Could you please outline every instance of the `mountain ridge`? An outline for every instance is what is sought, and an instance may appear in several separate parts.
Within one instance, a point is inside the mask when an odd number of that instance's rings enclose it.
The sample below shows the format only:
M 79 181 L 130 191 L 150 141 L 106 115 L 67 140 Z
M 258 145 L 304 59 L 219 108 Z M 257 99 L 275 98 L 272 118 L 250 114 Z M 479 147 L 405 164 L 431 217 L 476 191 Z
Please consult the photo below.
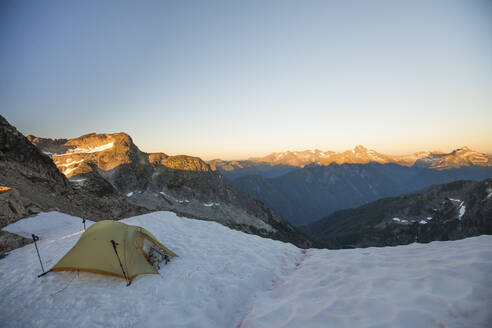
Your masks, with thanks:
M 89 133 L 74 139 L 53 139 L 30 136 L 29 140 L 42 151 L 50 156 L 60 172 L 64 174 L 75 188 L 88 191 L 102 196 L 108 194 L 125 195 L 128 202 L 152 211 L 159 210 L 169 210 L 185 216 L 206 220 L 213 220 L 238 230 L 295 243 L 300 246 L 311 245 L 309 239 L 299 232 L 278 214 L 259 201 L 234 186 L 218 171 L 213 169 L 209 164 L 197 157 L 182 155 L 170 156 L 165 153 L 147 153 L 140 151 L 128 134 L 124 133 L 103 134 Z M 51 152 L 56 149 L 60 152 Z
M 427 242 L 439 240 L 454 240 L 484 234 L 492 234 L 492 177 L 479 182 L 463 180 L 451 182 L 447 184 L 435 185 L 415 193 L 406 194 L 397 197 L 383 198 L 367 204 L 354 208 L 337 211 L 316 222 L 301 227 L 301 229 L 319 241 L 323 246 L 331 248 L 342 248 L 401 245 L 416 242 Z
M 353 150 L 347 150 L 342 152 L 324 151 L 317 149 L 311 150 L 297 151 L 275 152 L 262 157 L 252 157 L 245 160 L 235 160 L 227 161 L 216 159 L 209 161 L 209 164 L 213 165 L 228 177 L 234 179 L 241 176 L 258 173 L 263 175 L 269 178 L 281 175 L 282 173 L 299 168 L 303 168 L 313 164 L 327 166 L 334 163 L 339 164 L 365 164 L 373 162 L 383 164 L 396 164 L 409 167 L 413 166 L 424 167 L 437 170 L 444 170 L 457 168 L 477 166 L 486 167 L 492 166 L 492 155 L 478 152 L 464 146 L 447 153 L 439 151 L 421 151 L 406 155 L 386 155 L 365 147 L 361 145 L 357 145 Z M 270 173 L 265 175 L 261 172 L 266 172 Z M 276 170 L 280 173 L 271 173 Z

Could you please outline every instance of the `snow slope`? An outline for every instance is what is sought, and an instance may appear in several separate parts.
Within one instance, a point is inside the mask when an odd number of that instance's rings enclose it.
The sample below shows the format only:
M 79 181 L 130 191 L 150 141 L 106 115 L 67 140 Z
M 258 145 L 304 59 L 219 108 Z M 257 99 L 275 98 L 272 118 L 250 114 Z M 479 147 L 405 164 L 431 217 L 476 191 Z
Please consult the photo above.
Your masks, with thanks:
M 161 276 L 145 275 L 137 277 L 129 288 L 122 279 L 88 273 L 61 272 L 35 278 L 40 269 L 34 246 L 28 245 L 12 252 L 0 262 L 0 327 L 64 327 L 68 326 L 101 327 L 464 327 L 490 327 L 492 322 L 492 236 L 481 236 L 453 242 L 438 242 L 395 247 L 346 250 L 301 250 L 292 245 L 232 230 L 217 223 L 181 218 L 170 212 L 155 212 L 122 221 L 142 226 L 150 231 L 162 242 L 180 256 L 160 269 Z M 51 211 L 10 225 L 5 230 L 27 236 L 34 233 L 42 237 L 38 244 L 45 266 L 51 267 L 75 244 L 82 232 L 82 219 Z
M 277 276 L 284 276 L 294 269 L 296 260 L 302 257 L 301 251 L 293 245 L 267 239 L 232 230 L 217 223 L 181 218 L 170 212 L 157 212 L 128 219 L 122 222 L 142 226 L 151 232 L 165 245 L 180 256 L 161 268 L 160 275 L 139 275 L 128 288 L 122 279 L 82 272 L 77 276 L 75 272 L 50 273 L 43 277 L 35 278 L 40 272 L 39 262 L 33 245 L 17 249 L 0 261 L 0 326 L 11 327 L 135 327 L 235 327 L 247 312 L 256 294 L 271 287 L 272 280 Z M 37 234 L 42 238 L 37 244 L 46 267 L 51 267 L 77 242 L 83 227 L 81 219 L 55 212 L 41 214 L 36 217 L 22 220 L 8 226 L 5 230 L 27 236 Z
M 242 327 L 429 327 L 492 327 L 492 236 L 480 236 L 464 240 L 392 247 L 329 251 L 325 250 L 309 250 L 301 266 L 280 286 L 258 298 L 252 310 L 243 322 Z

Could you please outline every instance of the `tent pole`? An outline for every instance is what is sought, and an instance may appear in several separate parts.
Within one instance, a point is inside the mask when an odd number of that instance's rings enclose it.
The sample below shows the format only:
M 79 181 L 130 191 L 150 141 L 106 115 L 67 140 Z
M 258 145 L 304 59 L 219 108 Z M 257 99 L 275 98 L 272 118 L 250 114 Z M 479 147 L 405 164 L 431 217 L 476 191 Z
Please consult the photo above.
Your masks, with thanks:
M 42 270 L 42 274 L 39 275 L 38 277 L 39 277 L 47 273 L 48 272 L 45 272 L 42 262 L 37 245 L 36 241 L 39 240 L 39 237 L 34 234 L 32 234 L 32 238 L 35 245 L 36 250 L 38 257 Z
M 119 256 L 117 250 L 116 246 L 119 244 L 114 241 L 114 240 L 109 241 L 111 242 L 117 257 L 121 268 L 124 276 L 127 282 L 127 286 L 128 286 L 132 283 L 129 280 L 123 267 Z

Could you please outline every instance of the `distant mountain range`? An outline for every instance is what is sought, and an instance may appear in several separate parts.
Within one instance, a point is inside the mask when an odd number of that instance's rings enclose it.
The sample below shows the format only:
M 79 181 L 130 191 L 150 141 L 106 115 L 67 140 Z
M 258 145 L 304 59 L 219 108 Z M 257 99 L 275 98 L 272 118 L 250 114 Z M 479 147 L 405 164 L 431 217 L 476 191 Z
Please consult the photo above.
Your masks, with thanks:
M 249 160 L 255 162 L 266 162 L 276 166 L 280 164 L 301 167 L 314 163 L 326 166 L 333 163 L 342 164 L 364 164 L 373 162 L 383 164 L 393 163 L 405 166 L 411 166 L 415 165 L 437 169 L 443 169 L 456 168 L 470 166 L 492 166 L 492 156 L 480 153 L 472 150 L 467 147 L 463 147 L 455 150 L 450 153 L 445 153 L 437 151 L 429 152 L 417 152 L 413 154 L 401 156 L 394 156 L 382 154 L 359 145 L 352 150 L 348 150 L 343 152 L 312 150 L 277 153 L 273 153 L 264 157 L 256 158 L 250 158 Z
M 437 170 L 442 170 L 466 167 L 488 167 L 492 166 L 492 156 L 474 151 L 466 147 L 459 148 L 449 153 L 445 153 L 437 151 L 428 152 L 424 151 L 402 156 L 395 156 L 382 154 L 359 145 L 352 150 L 341 152 L 315 150 L 291 151 L 273 153 L 263 157 L 259 157 L 249 158 L 248 160 L 226 161 L 218 159 L 209 161 L 211 165 L 217 167 L 224 175 L 232 180 L 239 177 L 247 175 L 258 174 L 264 177 L 269 178 L 277 177 L 295 169 L 311 165 L 316 165 L 327 166 L 334 163 L 339 164 L 365 164 L 369 163 L 392 164 L 396 164 L 409 167 L 413 166 L 424 167 Z
M 188 217 L 217 221 L 232 228 L 263 236 L 290 242 L 303 247 L 312 245 L 309 239 L 292 226 L 278 214 L 259 201 L 232 185 L 221 173 L 199 158 L 185 155 L 169 156 L 164 153 L 144 153 L 133 142 L 130 136 L 124 133 L 104 134 L 91 133 L 74 139 L 55 139 L 41 138 L 31 135 L 26 138 L 48 157 L 49 156 L 58 169 L 68 180 L 71 187 L 82 192 L 101 197 L 113 195 L 124 196 L 128 203 L 148 211 L 169 210 Z
M 451 240 L 484 234 L 492 234 L 492 179 L 487 179 L 481 182 L 467 181 L 458 181 L 447 184 L 433 186 L 419 193 L 411 194 L 390 198 L 384 198 L 356 208 L 337 211 L 317 222 L 301 227 L 304 231 L 318 240 L 322 246 L 332 248 L 343 248 L 377 246 L 390 246 L 406 244 L 414 242 L 428 242 L 436 240 Z
M 361 205 L 383 197 L 389 197 L 419 190 L 434 184 L 440 184 L 463 179 L 480 181 L 492 176 L 492 156 L 474 151 L 465 147 L 446 153 L 436 151 L 430 152 L 419 152 L 404 156 L 395 156 L 385 155 L 358 145 L 353 150 L 340 152 L 313 150 L 275 153 L 259 158 L 253 158 L 243 161 L 231 161 L 213 160 L 208 163 L 219 170 L 238 187 L 277 211 L 295 225 L 303 225 L 316 221 L 334 211 Z

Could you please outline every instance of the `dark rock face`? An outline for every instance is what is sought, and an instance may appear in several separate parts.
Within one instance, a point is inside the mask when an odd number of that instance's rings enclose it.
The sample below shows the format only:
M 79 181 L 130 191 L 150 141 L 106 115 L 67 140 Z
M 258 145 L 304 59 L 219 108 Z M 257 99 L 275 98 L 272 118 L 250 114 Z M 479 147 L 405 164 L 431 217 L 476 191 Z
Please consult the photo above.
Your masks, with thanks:
M 61 139 L 39 138 L 32 135 L 28 135 L 26 138 L 32 143 L 37 145 L 44 150 L 46 155 L 50 155 L 59 153 L 63 153 L 74 147 L 66 145 L 67 139 Z
M 39 152 L 40 151 L 0 115 L 0 167 L 2 171 L 2 175 L 6 176 L 8 172 L 13 171 L 17 174 L 30 181 L 42 183 L 49 188 L 54 191 L 60 192 L 69 186 L 68 182 L 63 175 L 59 174 L 58 170 L 49 157 Z
M 414 242 L 428 242 L 438 240 L 454 240 L 484 234 L 492 234 L 492 179 L 487 179 L 481 182 L 467 181 L 458 181 L 447 184 L 433 186 L 420 193 L 410 194 L 392 198 L 386 198 L 352 209 L 338 211 L 312 224 L 300 228 L 319 241 L 324 247 L 337 248 L 404 245 Z
M 37 214 L 41 212 L 41 208 L 28 199 L 21 196 L 19 192 L 15 189 L 7 189 L 6 190 L 4 186 L 4 190 L 0 191 L 0 227 L 3 227 L 20 219 L 32 215 Z
M 238 190 L 218 171 L 199 158 L 185 155 L 169 156 L 164 153 L 145 153 L 139 150 L 130 137 L 126 133 L 106 134 L 92 134 L 68 140 L 63 144 L 67 147 L 67 152 L 52 154 L 53 161 L 61 172 L 69 179 L 72 188 L 81 192 L 102 197 L 126 196 L 127 201 L 132 204 L 143 207 L 150 211 L 161 210 L 169 210 L 188 217 L 216 221 L 235 229 L 293 243 L 300 246 L 307 247 L 312 245 L 309 239 L 293 227 L 278 214 L 246 193 Z M 33 143 L 44 152 L 48 152 L 38 140 L 46 140 L 41 138 L 32 137 Z
M 6 256 L 10 251 L 23 246 L 27 244 L 32 243 L 32 240 L 30 239 L 25 238 L 15 234 L 10 233 L 6 231 L 0 230 L 0 259 Z

